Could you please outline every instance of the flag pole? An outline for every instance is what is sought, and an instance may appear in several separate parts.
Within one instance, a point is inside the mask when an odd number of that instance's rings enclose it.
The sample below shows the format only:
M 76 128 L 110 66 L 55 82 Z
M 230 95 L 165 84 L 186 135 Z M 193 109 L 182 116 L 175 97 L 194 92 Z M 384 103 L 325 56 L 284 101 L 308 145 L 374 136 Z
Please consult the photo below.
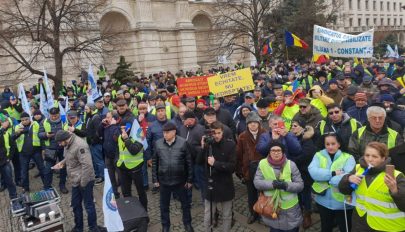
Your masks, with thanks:
M 285 45 L 286 49 L 286 59 L 289 60 L 288 51 L 288 47 L 289 46 Z

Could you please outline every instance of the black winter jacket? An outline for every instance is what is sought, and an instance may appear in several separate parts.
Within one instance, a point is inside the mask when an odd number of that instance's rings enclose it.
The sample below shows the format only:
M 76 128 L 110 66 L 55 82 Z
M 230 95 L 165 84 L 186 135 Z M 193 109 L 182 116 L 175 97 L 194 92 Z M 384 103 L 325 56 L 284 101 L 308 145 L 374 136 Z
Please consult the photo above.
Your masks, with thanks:
M 191 155 L 186 140 L 176 135 L 175 141 L 170 145 L 166 142 L 164 138 L 158 140 L 155 144 L 155 149 L 152 160 L 153 163 L 152 168 L 152 183 L 159 183 L 160 185 L 171 186 L 188 183 L 192 183 L 192 174 L 193 172 Z

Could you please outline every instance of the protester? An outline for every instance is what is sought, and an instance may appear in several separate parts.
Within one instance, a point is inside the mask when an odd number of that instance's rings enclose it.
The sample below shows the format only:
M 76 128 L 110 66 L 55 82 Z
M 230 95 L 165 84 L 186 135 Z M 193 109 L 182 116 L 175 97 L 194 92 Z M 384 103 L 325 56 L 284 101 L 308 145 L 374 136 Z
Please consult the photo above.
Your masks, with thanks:
M 4 187 L 7 188 L 9 195 L 9 199 L 13 199 L 17 197 L 17 193 L 16 186 L 13 180 L 12 166 L 10 162 L 13 154 L 11 153 L 12 141 L 13 141 L 9 132 L 5 128 L 9 127 L 9 122 L 5 116 L 1 114 L 0 119 L 1 124 L 0 133 L 0 172 L 2 177 L 2 181 L 4 181 Z
M 181 203 L 183 215 L 184 230 L 187 232 L 194 232 L 193 228 L 191 224 L 192 219 L 190 209 L 190 202 L 187 196 L 187 190 L 192 187 L 192 174 L 193 172 L 191 155 L 186 140 L 176 135 L 176 125 L 171 122 L 167 122 L 163 127 L 163 138 L 156 141 L 155 150 L 153 157 L 153 170 L 152 181 L 155 187 L 160 188 L 160 206 L 162 230 L 164 232 L 170 231 L 170 201 L 172 193 L 175 193 Z
M 276 142 L 271 142 L 268 156 L 260 161 L 254 180 L 254 185 L 259 191 L 263 191 L 265 196 L 271 196 L 275 197 L 276 192 L 279 192 L 281 200 L 278 213 L 275 218 L 262 217 L 264 223 L 270 227 L 270 231 L 278 231 L 282 232 L 285 231 L 298 232 L 302 221 L 302 216 L 299 204 L 298 196 L 297 194 L 305 187 L 299 171 L 295 163 L 289 160 L 285 154 L 285 147 L 283 144 Z
M 365 124 L 367 120 L 367 117 L 366 112 L 368 108 L 368 102 L 366 93 L 362 92 L 357 92 L 354 97 L 355 105 L 351 107 L 346 111 L 349 116 L 355 119 L 362 124 Z
M 243 104 L 239 109 L 240 109 L 240 112 L 237 117 L 236 122 L 236 135 L 238 136 L 243 132 L 246 130 L 246 119 L 249 113 L 252 112 L 252 108 L 248 105 L 247 104 Z
M 309 173 L 314 181 L 312 188 L 316 195 L 315 200 L 321 219 L 321 232 L 333 232 L 333 222 L 336 220 L 340 232 L 350 231 L 351 225 L 351 215 L 353 210 L 351 206 L 345 206 L 344 199 L 344 195 L 340 193 L 337 188 L 340 181 L 344 174 L 346 174 L 353 170 L 355 163 L 353 156 L 340 150 L 341 140 L 336 134 L 326 134 L 324 137 L 324 141 L 325 149 L 322 150 L 316 153 L 308 168 Z
M 296 113 L 292 120 L 304 120 L 306 124 L 312 127 L 313 128 L 317 127 L 316 126 L 323 118 L 319 110 L 310 104 L 311 100 L 307 98 L 303 98 L 299 100 L 299 112 Z
M 388 155 L 388 149 L 386 144 L 377 142 L 369 142 L 366 147 L 363 156 L 359 159 L 359 163 L 350 173 L 343 176 L 339 184 L 339 190 L 344 194 L 350 195 L 354 192 L 356 199 L 356 207 L 351 221 L 353 222 L 352 231 L 402 231 L 405 227 L 405 178 L 403 173 L 394 168 L 391 173 L 387 173 L 386 166 L 392 161 Z M 357 185 L 354 190 L 352 185 Z

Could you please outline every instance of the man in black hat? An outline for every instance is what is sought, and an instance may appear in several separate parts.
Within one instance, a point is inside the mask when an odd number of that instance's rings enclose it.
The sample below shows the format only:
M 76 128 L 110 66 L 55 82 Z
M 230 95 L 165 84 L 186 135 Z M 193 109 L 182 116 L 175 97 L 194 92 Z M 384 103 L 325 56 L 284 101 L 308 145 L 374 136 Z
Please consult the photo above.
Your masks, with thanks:
M 196 116 L 199 120 L 203 117 L 203 111 L 197 107 L 196 106 L 196 101 L 194 97 L 186 97 L 184 100 L 186 106 L 188 110 L 190 110 L 194 112 Z
M 261 120 L 260 122 L 261 126 L 262 129 L 263 127 L 266 131 L 267 130 L 269 129 L 269 125 L 268 122 L 271 116 L 271 114 L 269 111 L 269 103 L 268 98 L 264 98 L 266 99 L 260 99 L 256 104 L 257 109 L 257 113 Z
M 341 104 L 342 110 L 345 112 L 351 107 L 355 105 L 354 98 L 355 95 L 358 91 L 358 87 L 354 86 L 349 86 L 351 87 L 347 88 L 346 95 L 347 96 L 343 97 Z
M 58 170 L 64 168 L 66 169 L 72 186 L 72 199 L 71 203 L 73 210 L 75 225 L 72 231 L 75 232 L 79 232 L 83 231 L 83 203 L 88 217 L 87 219 L 90 232 L 98 232 L 101 230 L 97 225 L 97 218 L 93 195 L 94 180 L 95 176 L 89 147 L 85 140 L 67 131 L 59 130 L 55 136 L 55 140 L 60 146 L 64 148 L 64 159 L 51 168 Z
M 49 111 L 50 115 L 49 119 L 45 118 L 39 131 L 38 137 L 42 140 L 43 144 L 45 164 L 45 174 L 44 172 L 45 180 L 45 188 L 47 189 L 52 187 L 53 176 L 53 172 L 50 168 L 56 164 L 57 158 L 60 161 L 64 159 L 63 151 L 63 147 L 59 146 L 59 145 L 55 140 L 55 135 L 58 131 L 63 130 L 63 124 L 61 120 L 60 115 L 59 108 L 54 107 Z M 62 168 L 60 171 L 60 175 L 59 186 L 60 190 L 63 194 L 67 194 L 68 192 L 65 185 L 66 183 L 66 169 Z
M 104 101 L 102 96 L 97 97 L 99 98 L 94 99 L 94 102 L 97 109 L 97 114 L 98 114 L 102 117 L 104 118 L 106 114 L 109 110 L 108 109 L 104 104 Z
M 191 224 L 191 202 L 188 196 L 188 191 L 192 186 L 192 178 L 193 174 L 192 160 L 188 145 L 186 140 L 180 136 L 176 136 L 176 125 L 171 122 L 167 122 L 163 127 L 163 138 L 156 141 L 155 150 L 153 157 L 153 170 L 152 181 L 155 187 L 160 188 L 160 207 L 161 215 L 162 231 L 166 232 L 170 231 L 170 200 L 172 193 L 176 194 L 181 202 L 183 214 L 183 222 L 185 231 L 190 232 L 194 231 Z

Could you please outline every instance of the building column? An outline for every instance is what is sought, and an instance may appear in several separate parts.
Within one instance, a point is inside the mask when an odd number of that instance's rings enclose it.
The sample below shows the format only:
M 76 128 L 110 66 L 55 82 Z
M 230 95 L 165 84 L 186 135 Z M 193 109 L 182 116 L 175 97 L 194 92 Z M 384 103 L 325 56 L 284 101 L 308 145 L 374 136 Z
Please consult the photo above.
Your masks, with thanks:
M 176 29 L 178 30 L 177 35 L 178 50 L 179 68 L 185 71 L 188 70 L 195 70 L 199 68 L 197 61 L 197 49 L 195 35 L 195 29 L 189 17 L 189 4 L 187 0 L 176 1 Z

